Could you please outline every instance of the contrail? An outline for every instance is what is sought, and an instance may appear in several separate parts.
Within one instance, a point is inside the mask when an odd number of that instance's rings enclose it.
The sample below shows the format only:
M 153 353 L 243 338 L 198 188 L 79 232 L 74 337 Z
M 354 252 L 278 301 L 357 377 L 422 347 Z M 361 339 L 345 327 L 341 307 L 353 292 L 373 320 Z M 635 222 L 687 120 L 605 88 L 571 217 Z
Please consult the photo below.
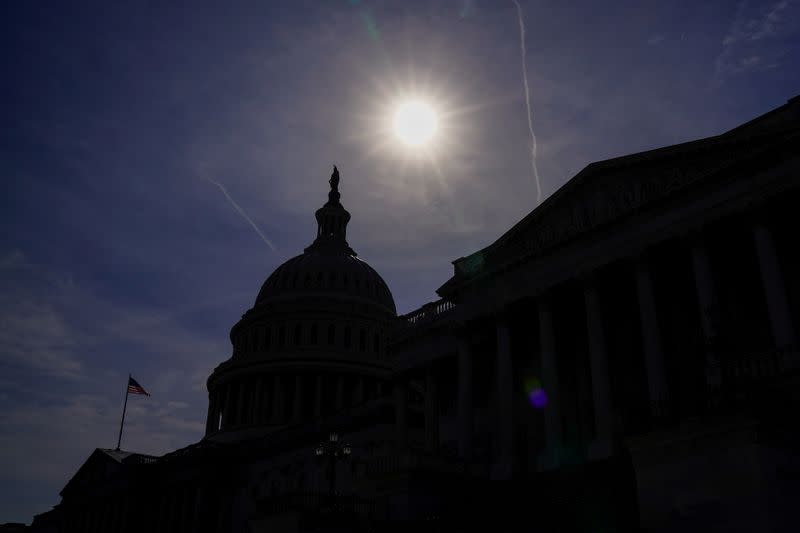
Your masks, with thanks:
M 262 232 L 258 227 L 248 216 L 240 206 L 235 201 L 230 195 L 225 187 L 220 183 L 210 178 L 206 177 L 204 179 L 217 186 L 222 192 L 230 203 L 238 212 L 252 227 L 273 252 L 278 253 L 277 249 L 273 244 Z
M 531 163 L 537 189 L 537 203 L 541 203 L 542 193 L 540 179 L 536 162 L 537 152 L 537 142 L 532 123 L 532 117 L 530 101 L 530 91 L 529 87 L 526 63 L 525 30 L 522 9 L 517 0 L 512 0 L 517 9 L 520 33 L 520 44 L 522 63 L 522 74 L 524 86 L 527 114 L 528 126 L 532 142 L 531 153 Z

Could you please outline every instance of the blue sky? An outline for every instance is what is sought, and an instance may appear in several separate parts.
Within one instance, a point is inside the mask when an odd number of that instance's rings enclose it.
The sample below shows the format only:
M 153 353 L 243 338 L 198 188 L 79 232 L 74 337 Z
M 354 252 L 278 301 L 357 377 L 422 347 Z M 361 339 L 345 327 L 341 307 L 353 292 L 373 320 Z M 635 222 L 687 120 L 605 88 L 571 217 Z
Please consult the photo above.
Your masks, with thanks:
M 58 502 L 58 492 L 94 447 L 114 447 L 128 371 L 154 396 L 130 398 L 123 448 L 160 454 L 200 439 L 206 414 L 205 379 L 215 365 L 229 356 L 228 328 L 252 305 L 261 283 L 278 264 L 301 251 L 315 236 L 314 210 L 324 202 L 332 163 L 340 165 L 342 202 L 352 214 L 348 241 L 389 283 L 401 314 L 435 298 L 434 290 L 451 275 L 450 261 L 488 244 L 537 205 L 522 81 L 518 19 L 513 1 L 467 1 L 111 2 L 5 2 L 0 13 L 2 190 L 0 213 L 0 521 L 27 521 Z M 591 161 L 716 134 L 780 105 L 800 90 L 800 0 L 683 2 L 643 0 L 618 2 L 522 0 L 533 123 L 538 142 L 538 166 L 545 198 Z M 384 130 L 393 105 L 410 95 L 429 99 L 442 115 L 436 144 L 423 153 L 403 147 Z M 275 248 L 269 247 L 212 182 L 220 182 Z

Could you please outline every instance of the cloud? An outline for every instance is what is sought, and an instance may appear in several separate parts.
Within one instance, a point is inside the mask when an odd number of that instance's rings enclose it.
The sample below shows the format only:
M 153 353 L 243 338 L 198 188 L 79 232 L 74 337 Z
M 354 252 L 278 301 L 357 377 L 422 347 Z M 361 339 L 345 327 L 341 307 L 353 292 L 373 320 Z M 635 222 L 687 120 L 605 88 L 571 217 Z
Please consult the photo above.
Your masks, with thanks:
M 721 42 L 722 49 L 715 62 L 714 78 L 718 83 L 730 76 L 776 67 L 785 52 L 780 38 L 797 32 L 800 15 L 800 3 L 796 0 L 781 0 L 766 7 L 751 7 L 746 0 L 742 0 L 738 5 L 736 12 L 727 32 Z
M 0 361 L 11 362 L 17 365 L 27 366 L 38 372 L 64 378 L 82 378 L 82 362 L 74 355 L 74 349 L 78 343 L 73 332 L 64 317 L 50 305 L 38 302 L 18 301 L 10 301 L 6 298 L 0 297 Z M 90 338 L 83 341 L 91 342 Z
M 1 255 L 0 256 L 0 271 L 10 270 L 20 268 L 25 266 L 26 262 L 24 254 L 19 250 L 15 249 L 15 250 L 8 251 Z
M 0 412 L 0 446 L 5 451 L 0 460 L 0 485 L 19 488 L 42 499 L 23 504 L 18 498 L 14 507 L 0 505 L 4 519 L 26 520 L 57 502 L 57 494 L 94 448 L 115 446 L 127 371 L 131 371 L 153 396 L 130 398 L 122 447 L 139 452 L 159 455 L 198 441 L 204 433 L 206 405 L 205 380 L 213 367 L 230 354 L 227 339 L 192 322 L 197 313 L 231 304 L 229 299 L 205 295 L 195 300 L 188 298 L 171 306 L 132 304 L 99 292 L 96 287 L 77 282 L 67 273 L 57 273 L 28 262 L 22 253 L 10 252 L 0 255 L 0 264 L 16 266 L 14 271 L 5 270 L 0 282 L 0 399 L 4 407 Z

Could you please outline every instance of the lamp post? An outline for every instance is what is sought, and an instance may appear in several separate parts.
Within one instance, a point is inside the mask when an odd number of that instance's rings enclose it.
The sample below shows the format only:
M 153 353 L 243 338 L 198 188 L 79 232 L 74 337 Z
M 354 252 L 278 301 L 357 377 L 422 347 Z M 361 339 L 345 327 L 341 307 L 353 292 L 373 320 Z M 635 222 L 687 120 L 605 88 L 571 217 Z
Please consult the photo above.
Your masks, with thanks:
M 315 449 L 315 456 L 319 458 L 327 460 L 327 465 L 329 476 L 329 496 L 332 502 L 335 495 L 336 469 L 335 467 L 337 459 L 343 459 L 349 457 L 352 451 L 351 445 L 347 443 L 341 443 L 339 442 L 337 433 L 330 433 L 328 441 L 320 443 Z

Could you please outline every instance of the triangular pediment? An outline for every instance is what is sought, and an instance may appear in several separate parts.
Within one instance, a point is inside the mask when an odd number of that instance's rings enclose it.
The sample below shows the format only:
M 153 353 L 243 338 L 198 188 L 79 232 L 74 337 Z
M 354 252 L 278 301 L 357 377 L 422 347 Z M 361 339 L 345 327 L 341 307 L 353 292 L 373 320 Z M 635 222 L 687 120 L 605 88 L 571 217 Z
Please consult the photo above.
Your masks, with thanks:
M 69 481 L 61 492 L 62 498 L 66 494 L 81 487 L 93 484 L 119 470 L 121 463 L 119 459 L 109 455 L 104 449 L 95 449 Z
M 138 464 L 154 461 L 155 457 L 121 450 L 97 448 L 92 453 L 68 482 L 60 493 L 62 497 L 71 492 L 77 491 L 84 487 L 91 486 L 116 474 L 126 465 L 131 463 Z

